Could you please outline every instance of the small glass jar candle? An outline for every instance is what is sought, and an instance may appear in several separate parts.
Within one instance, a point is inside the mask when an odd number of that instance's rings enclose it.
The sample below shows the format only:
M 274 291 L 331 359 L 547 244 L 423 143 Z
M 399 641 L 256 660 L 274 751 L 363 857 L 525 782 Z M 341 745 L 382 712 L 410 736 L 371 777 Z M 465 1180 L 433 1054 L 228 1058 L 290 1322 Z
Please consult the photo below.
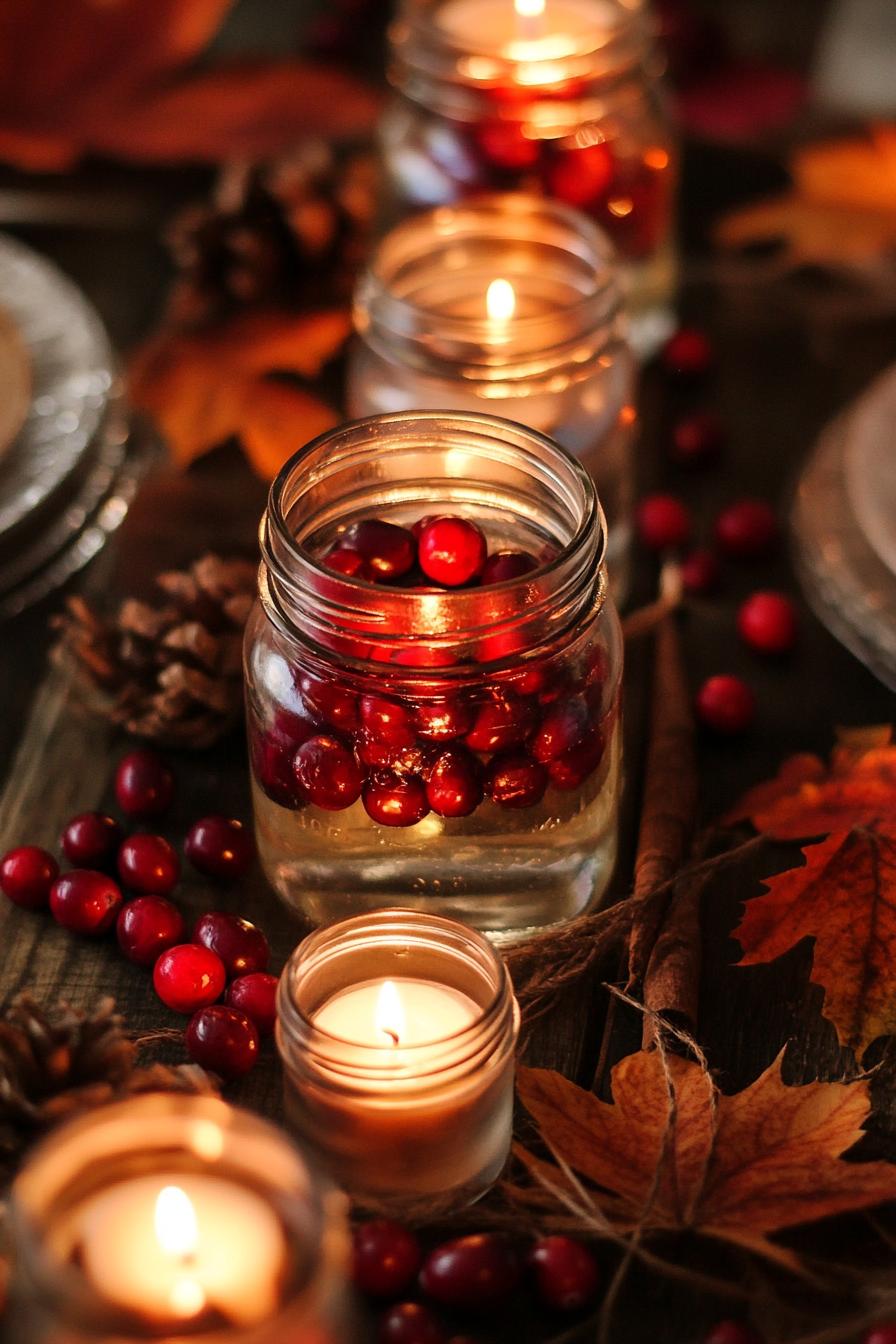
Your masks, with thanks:
M 449 408 L 499 414 L 547 434 L 578 458 L 594 477 L 609 529 L 608 567 L 617 600 L 626 587 L 632 484 L 631 444 L 634 426 L 634 361 L 626 341 L 626 326 L 611 246 L 604 235 L 577 212 L 535 197 L 509 194 L 427 212 L 401 223 L 380 245 L 355 291 L 354 320 L 358 336 L 349 366 L 347 396 L 349 413 L 357 417 L 400 410 Z
M 16 1344 L 130 1344 L 147 1339 L 225 1344 L 346 1344 L 351 1338 L 345 1279 L 348 1243 L 345 1198 L 314 1175 L 287 1137 L 266 1123 L 215 1098 L 158 1093 L 100 1108 L 62 1127 L 40 1145 L 13 1183 L 11 1205 L 13 1261 L 11 1320 Z
M 653 44 L 647 0 L 405 0 L 391 31 L 390 80 L 398 93 L 381 127 L 381 144 L 393 216 L 424 207 L 448 204 L 488 191 L 534 191 L 585 211 L 609 234 L 624 264 L 636 346 L 642 352 L 654 347 L 671 328 L 670 301 L 675 283 L 673 215 L 677 169 L 674 136 L 660 84 L 662 63 Z
M 283 974 L 278 992 L 277 1044 L 284 1062 L 287 1123 L 319 1156 L 335 1180 L 360 1204 L 399 1216 L 433 1218 L 476 1200 L 494 1183 L 507 1158 L 512 1130 L 514 1055 L 520 1019 L 506 967 L 485 938 L 455 921 L 405 910 L 384 910 L 321 929 L 298 946 Z
M 315 924 L 398 903 L 444 914 L 506 939 L 571 918 L 603 894 L 614 863 L 620 783 L 619 697 L 622 657 L 619 621 L 607 591 L 604 523 L 592 482 L 579 464 L 545 436 L 493 417 L 430 412 L 373 417 L 323 434 L 286 464 L 272 487 L 261 533 L 260 600 L 245 632 L 247 707 L 257 841 L 265 873 L 284 901 Z M 491 552 L 480 578 L 461 587 L 441 587 L 413 569 L 420 523 L 428 515 L 452 515 Z M 396 555 L 366 553 L 382 568 L 402 569 L 398 579 L 357 568 L 358 549 L 384 532 Z

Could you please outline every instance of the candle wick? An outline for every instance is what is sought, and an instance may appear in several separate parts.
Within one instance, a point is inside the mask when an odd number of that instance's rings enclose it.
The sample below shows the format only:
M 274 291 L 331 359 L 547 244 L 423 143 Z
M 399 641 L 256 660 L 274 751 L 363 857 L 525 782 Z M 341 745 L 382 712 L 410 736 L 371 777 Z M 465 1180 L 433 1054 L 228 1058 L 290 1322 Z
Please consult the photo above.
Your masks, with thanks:
M 397 1032 L 388 1028 L 382 1028 L 384 1034 L 388 1036 L 394 1046 L 398 1046 L 399 1042 L 399 1037 Z

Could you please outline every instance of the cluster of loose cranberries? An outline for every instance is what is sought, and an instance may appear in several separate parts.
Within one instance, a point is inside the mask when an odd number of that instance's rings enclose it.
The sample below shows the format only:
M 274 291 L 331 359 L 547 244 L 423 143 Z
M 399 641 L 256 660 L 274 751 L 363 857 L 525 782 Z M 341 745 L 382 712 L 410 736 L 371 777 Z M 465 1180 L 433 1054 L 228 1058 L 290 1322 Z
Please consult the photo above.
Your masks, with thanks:
M 188 1053 L 196 1062 L 227 1079 L 246 1073 L 257 1060 L 260 1038 L 274 1030 L 276 977 L 266 972 L 271 952 L 263 932 L 247 921 L 219 910 L 202 914 L 189 936 L 183 914 L 169 898 L 180 877 L 180 859 L 174 847 L 162 835 L 142 832 L 126 835 L 117 819 L 96 811 L 75 815 L 62 830 L 61 849 L 73 867 L 62 874 L 52 853 L 31 844 L 12 849 L 0 861 L 0 889 L 14 904 L 34 910 L 48 907 L 55 920 L 70 932 L 97 937 L 115 929 L 119 948 L 128 960 L 152 970 L 154 990 L 170 1009 L 191 1016 L 185 1035 Z M 213 814 L 193 823 L 183 850 L 191 865 L 205 876 L 224 882 L 242 877 L 255 857 L 252 834 L 237 820 Z M 142 749 L 127 754 L 118 765 L 114 782 L 117 804 L 128 821 L 142 823 L 160 817 L 172 803 L 175 782 L 171 770 L 153 751 Z
M 713 546 L 700 546 L 687 552 L 694 531 L 690 509 L 675 495 L 659 493 L 646 496 L 639 504 L 636 517 L 639 536 L 644 545 L 658 552 L 685 552 L 680 569 L 685 590 L 699 596 L 711 594 L 720 587 L 723 560 L 747 562 L 765 559 L 777 545 L 778 529 L 774 510 L 766 500 L 742 497 L 723 508 L 713 523 Z M 737 614 L 737 630 L 747 647 L 763 655 L 780 655 L 792 650 L 797 638 L 797 616 L 793 600 L 779 591 L 759 590 L 746 597 Z M 705 726 L 725 736 L 746 731 L 755 718 L 755 695 L 740 677 L 724 674 L 711 677 L 701 686 L 696 699 L 697 716 Z M 670 454 L 675 463 L 690 466 L 703 465 L 715 460 L 725 443 L 724 429 L 715 411 L 704 408 L 690 410 L 671 427 Z M 661 355 L 663 367 L 687 397 L 702 387 L 713 365 L 712 351 L 705 334 L 693 328 L 681 328 L 668 342 Z
M 736 1320 L 724 1320 L 717 1323 L 706 1335 L 703 1344 L 765 1344 L 763 1336 L 747 1323 Z M 896 1323 L 883 1323 L 871 1328 L 862 1335 L 859 1344 L 896 1344 Z
M 251 728 L 251 756 L 257 783 L 274 802 L 294 810 L 309 803 L 328 812 L 347 809 L 360 799 L 369 817 L 382 826 L 413 826 L 431 812 L 445 818 L 467 817 L 487 799 L 502 808 L 525 809 L 540 803 L 549 786 L 565 792 L 577 790 L 601 762 L 606 741 L 600 722 L 605 666 L 599 647 L 578 674 L 555 660 L 534 661 L 496 675 L 473 693 L 447 687 L 437 700 L 360 693 L 336 676 L 295 669 L 293 702 L 277 706 L 269 722 Z M 326 568 L 343 575 L 382 585 L 445 590 L 493 585 L 520 578 L 536 569 L 541 560 L 526 550 L 489 551 L 485 535 L 475 523 L 458 516 L 423 517 L 412 529 L 376 518 L 355 523 L 322 559 Z M 453 655 L 437 647 L 421 645 L 396 654 L 405 667 L 433 668 L 454 663 Z M 484 638 L 483 662 L 501 655 L 500 633 Z

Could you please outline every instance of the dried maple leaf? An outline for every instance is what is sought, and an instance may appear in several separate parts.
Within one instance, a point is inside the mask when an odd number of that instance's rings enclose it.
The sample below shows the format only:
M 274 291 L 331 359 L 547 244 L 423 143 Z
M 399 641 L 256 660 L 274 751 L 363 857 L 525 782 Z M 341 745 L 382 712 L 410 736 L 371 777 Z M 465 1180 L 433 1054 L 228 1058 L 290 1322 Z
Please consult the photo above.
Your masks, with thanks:
M 197 72 L 189 68 L 214 36 L 232 5 L 232 0 L 41 0 L 3 0 L 0 51 L 0 158 L 30 170 L 66 169 L 88 152 L 145 160 L 217 159 L 270 153 L 309 133 L 352 133 L 368 129 L 377 113 L 379 99 L 352 78 L 336 70 L 298 61 L 221 67 Z
M 896 1166 L 885 1162 L 845 1163 L 840 1157 L 860 1139 L 870 1110 L 868 1083 L 814 1083 L 790 1088 L 781 1081 L 781 1055 L 752 1085 L 735 1095 L 722 1095 L 701 1065 L 656 1050 L 628 1056 L 612 1072 L 613 1105 L 605 1102 L 552 1071 L 520 1069 L 519 1092 L 554 1157 L 596 1188 L 593 1201 L 618 1231 L 688 1231 L 741 1246 L 796 1270 L 800 1262 L 793 1253 L 769 1240 L 769 1234 L 839 1213 L 871 1207 L 896 1196 Z M 524 1149 L 517 1151 L 539 1182 L 570 1190 L 561 1168 L 540 1162 Z
M 170 446 L 175 460 L 183 466 L 232 436 L 239 438 L 255 470 L 266 479 L 274 476 L 284 460 L 304 442 L 338 422 L 337 413 L 309 391 L 271 375 L 289 372 L 313 380 L 345 340 L 351 327 L 348 315 L 341 310 L 295 316 L 288 313 L 253 313 L 238 316 L 219 326 L 198 331 L 167 330 L 149 341 L 135 356 L 130 369 L 129 392 L 132 404 L 154 420 Z

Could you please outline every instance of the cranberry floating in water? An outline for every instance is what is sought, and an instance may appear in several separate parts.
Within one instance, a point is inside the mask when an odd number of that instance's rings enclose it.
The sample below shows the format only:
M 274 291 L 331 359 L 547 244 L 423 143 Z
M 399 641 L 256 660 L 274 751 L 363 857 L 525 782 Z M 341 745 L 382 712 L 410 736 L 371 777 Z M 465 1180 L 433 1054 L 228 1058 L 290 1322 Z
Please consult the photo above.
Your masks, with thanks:
M 530 751 L 537 761 L 546 763 L 567 752 L 581 740 L 588 726 L 588 711 L 584 701 L 579 697 L 558 702 L 549 708 L 543 717 L 530 742 Z
M 482 570 L 480 579 L 482 586 L 505 582 L 522 577 L 538 567 L 538 560 L 528 552 L 504 550 L 496 552 L 488 556 Z
M 492 118 L 476 123 L 475 135 L 478 148 L 489 164 L 502 171 L 514 173 L 533 168 L 537 165 L 540 154 L 538 141 L 525 133 L 522 123 L 498 118 Z
M 484 702 L 478 709 L 473 727 L 465 738 L 466 743 L 472 750 L 490 753 L 518 745 L 525 741 L 535 724 L 535 708 L 531 701 L 515 695 L 511 692 L 507 692 L 497 699 Z
M 563 1235 L 543 1237 L 534 1244 L 530 1256 L 539 1295 L 548 1306 L 559 1311 L 578 1311 L 588 1305 L 596 1295 L 600 1277 L 597 1262 L 589 1249 L 580 1242 Z
M 278 977 L 264 972 L 253 972 L 238 977 L 232 981 L 227 990 L 225 1000 L 228 1005 L 238 1009 L 248 1015 L 256 1025 L 260 1035 L 267 1036 L 273 1032 L 276 1022 L 276 997 L 278 985 Z
M 417 559 L 417 545 L 413 534 L 403 527 L 378 519 L 368 519 L 354 524 L 345 535 L 343 544 L 359 553 L 375 577 L 380 580 L 392 581 L 401 577 L 411 569 Z
M 369 816 L 375 821 L 385 826 L 404 827 L 415 825 L 430 811 L 426 788 L 422 780 L 413 776 L 403 777 L 392 771 L 385 770 L 376 773 L 364 783 L 362 794 L 363 804 Z
M 125 839 L 119 849 L 117 867 L 122 883 L 131 890 L 146 894 L 167 895 L 177 883 L 180 873 L 180 863 L 177 853 L 166 839 L 159 835 L 137 834 Z
M 228 978 L 266 970 L 270 957 L 269 944 L 263 932 L 249 921 L 225 912 L 216 911 L 204 913 L 198 920 L 193 930 L 193 942 L 206 948 L 216 954 L 224 964 Z
M 174 905 L 162 896 L 144 895 L 127 902 L 119 911 L 116 926 L 116 934 L 119 947 L 127 959 L 139 965 L 152 966 L 162 953 L 182 941 L 185 935 L 185 925 L 182 915 Z
M 779 654 L 792 650 L 797 638 L 797 619 L 794 604 L 785 594 L 772 591 L 761 591 L 751 595 L 740 607 L 737 618 L 738 631 L 746 643 L 757 652 L 769 654 Z
M 774 546 L 777 536 L 777 524 L 774 511 L 766 501 L 760 499 L 746 498 L 731 504 L 720 513 L 716 521 L 715 534 L 718 545 L 727 556 L 738 559 L 756 559 L 767 555 Z
M 242 1076 L 249 1072 L 257 1061 L 259 1049 L 259 1035 L 254 1022 L 243 1012 L 236 1008 L 218 1004 L 201 1008 L 192 1017 L 185 1031 L 186 1048 L 191 1059 L 202 1067 L 226 1079 L 231 1079 Z
M 365 1222 L 355 1228 L 353 1238 L 352 1278 L 357 1288 L 369 1297 L 387 1299 L 399 1297 L 409 1289 L 419 1270 L 422 1258 L 419 1242 L 411 1231 L 396 1221 L 380 1218 Z
M 601 762 L 605 747 L 604 736 L 598 727 L 592 726 L 585 733 L 583 737 L 576 745 L 547 763 L 547 769 L 551 784 L 560 791 L 568 792 L 578 789 Z
M 444 1306 L 471 1309 L 492 1307 L 505 1300 L 511 1295 L 519 1282 L 521 1274 L 519 1259 L 512 1246 L 501 1236 L 494 1234 L 474 1234 L 451 1240 L 438 1247 L 427 1257 L 420 1275 L 420 1285 L 425 1294 Z
M 588 145 L 573 145 L 557 149 L 547 171 L 547 189 L 552 197 L 580 209 L 586 209 L 600 201 L 612 184 L 614 175 L 614 160 L 612 152 L 606 143 L 601 142 Z
M 123 901 L 121 890 L 108 875 L 93 870 L 76 869 L 59 877 L 51 886 L 49 902 L 51 913 L 59 924 L 72 932 L 89 936 L 102 935 L 112 927 Z
M 486 561 L 487 545 L 484 535 L 474 523 L 460 517 L 446 516 L 433 519 L 421 531 L 419 542 L 419 563 L 424 573 L 436 583 L 452 588 L 462 586 L 479 577 Z
M 230 881 L 242 876 L 249 868 L 255 856 L 255 845 L 251 832 L 241 821 L 221 815 L 210 815 L 195 822 L 188 832 L 184 846 L 186 857 L 199 872 L 222 881 Z
M 73 865 L 95 869 L 105 867 L 115 856 L 122 838 L 122 828 L 114 818 L 97 811 L 78 814 L 70 820 L 62 833 L 61 844 L 66 857 Z
M 458 699 L 433 702 L 424 702 L 418 705 L 414 712 L 414 728 L 419 735 L 433 742 L 450 741 L 462 736 L 472 728 L 474 717 L 472 708 Z
M 156 994 L 168 1007 L 177 1012 L 190 1014 L 215 1002 L 223 992 L 227 977 L 224 964 L 214 952 L 205 947 L 192 944 L 180 944 L 167 949 L 156 961 L 153 973 L 153 983 Z
M 701 723 L 721 735 L 737 735 L 747 730 L 754 720 L 756 707 L 755 698 L 751 689 L 737 676 L 723 674 L 707 678 L 698 692 L 695 704 L 697 716 Z
M 21 846 L 7 852 L 0 861 L 0 888 L 10 901 L 24 908 L 35 909 L 44 907 L 49 903 L 51 888 L 59 873 L 58 864 L 51 854 L 37 846 Z
M 385 1313 L 380 1323 L 377 1339 L 379 1344 L 445 1344 L 446 1336 L 436 1317 L 428 1308 L 418 1302 L 405 1302 L 392 1307 Z
M 681 547 L 688 541 L 691 533 L 691 521 L 689 512 L 684 504 L 674 496 L 663 494 L 653 494 L 642 499 L 636 510 L 636 523 L 639 536 L 644 545 L 657 551 Z
M 546 768 L 521 749 L 500 753 L 493 758 L 485 771 L 485 789 L 493 801 L 503 807 L 519 809 L 533 806 L 543 799 L 549 777 Z
M 260 786 L 268 797 L 280 806 L 293 810 L 298 809 L 307 801 L 297 780 L 293 764 L 298 743 L 280 731 L 272 730 L 265 732 L 252 732 L 250 750 L 253 771 Z
M 364 695 L 360 702 L 360 720 L 363 727 L 370 736 L 383 742 L 396 746 L 408 746 L 414 741 L 414 732 L 411 713 L 407 708 L 399 703 L 380 696 Z
M 115 774 L 114 787 L 119 807 L 128 817 L 145 818 L 159 816 L 169 809 L 174 793 L 174 777 L 172 771 L 156 753 L 148 749 L 137 749 L 126 755 L 119 763 Z
M 462 745 L 448 748 L 440 754 L 428 774 L 426 789 L 429 804 L 434 812 L 445 818 L 470 816 L 483 799 L 482 770 L 477 760 Z
M 376 577 L 359 551 L 348 547 L 334 547 L 323 559 L 323 564 L 329 569 L 344 576 L 366 580 L 371 580 Z
M 317 677 L 303 673 L 299 679 L 299 687 L 304 702 L 314 716 L 341 730 L 350 731 L 358 725 L 358 702 L 356 696 L 332 677 Z
M 299 787 L 311 803 L 325 810 L 338 811 L 350 807 L 360 797 L 363 779 L 355 757 L 337 738 L 320 734 L 302 745 L 295 754 L 294 771 Z

